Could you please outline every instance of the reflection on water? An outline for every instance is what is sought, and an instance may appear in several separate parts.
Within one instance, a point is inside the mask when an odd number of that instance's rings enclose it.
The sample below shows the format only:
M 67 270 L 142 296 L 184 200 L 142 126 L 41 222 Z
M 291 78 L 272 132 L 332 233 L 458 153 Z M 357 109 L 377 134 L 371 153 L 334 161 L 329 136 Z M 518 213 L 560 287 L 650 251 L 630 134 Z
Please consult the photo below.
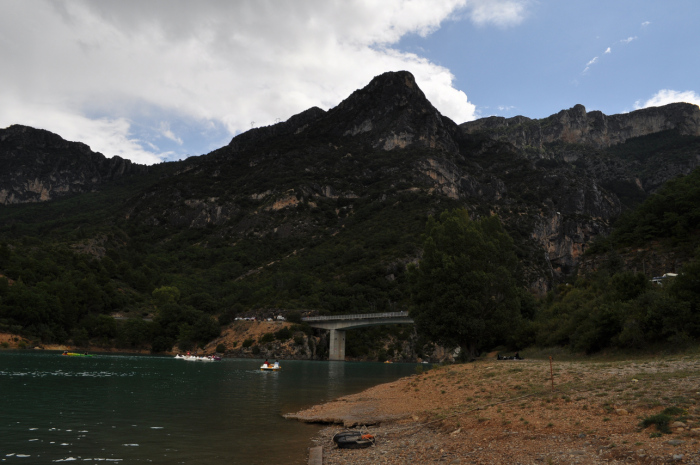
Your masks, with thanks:
M 92 357 L 65 357 L 56 352 L 5 351 L 0 353 L 0 459 L 4 463 L 43 463 L 85 461 L 167 464 L 303 464 L 310 438 L 320 427 L 282 419 L 282 414 L 291 412 L 409 374 L 413 371 L 413 365 L 369 363 L 282 361 L 283 370 L 279 372 L 260 372 L 260 360 L 227 359 L 214 363 L 190 362 L 169 357 L 118 355 L 96 355 Z

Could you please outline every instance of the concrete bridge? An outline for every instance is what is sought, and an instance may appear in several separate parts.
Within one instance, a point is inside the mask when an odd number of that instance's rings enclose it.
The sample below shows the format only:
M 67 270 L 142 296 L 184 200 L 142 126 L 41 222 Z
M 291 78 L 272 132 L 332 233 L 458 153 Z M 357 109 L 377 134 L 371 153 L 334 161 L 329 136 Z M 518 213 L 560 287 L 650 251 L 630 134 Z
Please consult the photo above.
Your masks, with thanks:
M 311 327 L 330 330 L 329 347 L 329 360 L 334 361 L 345 361 L 345 332 L 348 330 L 377 325 L 398 324 L 412 324 L 415 322 L 408 316 L 408 312 L 389 312 L 387 313 L 359 314 L 308 317 L 302 318 L 302 321 L 308 323 Z

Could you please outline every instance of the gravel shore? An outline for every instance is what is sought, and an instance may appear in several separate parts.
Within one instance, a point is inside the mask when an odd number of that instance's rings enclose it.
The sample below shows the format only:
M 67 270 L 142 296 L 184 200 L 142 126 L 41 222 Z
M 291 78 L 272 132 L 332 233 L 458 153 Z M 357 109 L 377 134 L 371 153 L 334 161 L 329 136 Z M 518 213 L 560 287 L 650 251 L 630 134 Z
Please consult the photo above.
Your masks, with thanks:
M 328 424 L 312 442 L 323 447 L 323 465 L 452 463 L 457 464 L 593 464 L 640 463 L 644 464 L 685 463 L 700 464 L 700 356 L 678 356 L 643 360 L 612 362 L 554 362 L 551 375 L 549 361 L 534 360 L 512 361 L 489 360 L 437 368 L 287 416 L 302 421 Z M 336 448 L 331 439 L 336 432 L 348 428 L 361 429 L 376 436 L 376 445 L 366 449 L 350 450 Z M 667 433 L 661 433 L 654 424 L 644 428 L 641 421 L 670 408 Z

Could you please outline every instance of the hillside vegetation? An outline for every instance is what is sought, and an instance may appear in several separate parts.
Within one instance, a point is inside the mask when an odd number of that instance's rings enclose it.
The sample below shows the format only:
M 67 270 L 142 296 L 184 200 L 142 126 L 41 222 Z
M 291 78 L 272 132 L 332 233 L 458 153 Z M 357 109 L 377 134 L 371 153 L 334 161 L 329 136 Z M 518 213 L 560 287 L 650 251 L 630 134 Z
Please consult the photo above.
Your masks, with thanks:
M 685 178 L 698 164 L 700 108 L 684 103 L 610 116 L 578 106 L 541 120 L 485 118 L 459 126 L 439 113 L 426 98 L 409 72 L 390 72 L 377 77 L 328 112 L 314 107 L 281 123 L 240 133 L 226 147 L 184 161 L 144 167 L 102 157 L 83 144 L 65 142 L 59 136 L 26 127 L 0 128 L 0 158 L 15 167 L 0 178 L 0 194 L 7 204 L 0 206 L 0 332 L 17 333 L 38 343 L 73 343 L 161 350 L 203 347 L 237 317 L 295 313 L 332 314 L 412 310 L 430 303 L 429 292 L 417 293 L 406 270 L 423 260 L 432 220 L 446 211 L 465 210 L 474 225 L 498 217 L 514 262 L 507 273 L 488 271 L 508 282 L 509 321 L 497 335 L 442 343 L 468 346 L 472 354 L 501 344 L 513 350 L 535 344 L 559 344 L 586 351 L 697 338 L 693 267 L 697 261 L 682 260 L 683 274 L 667 285 L 650 288 L 649 277 L 671 270 L 647 267 L 644 276 L 629 275 L 618 249 L 654 240 L 691 258 L 697 246 L 697 170 Z M 431 351 L 438 338 L 408 326 L 349 331 L 346 352 L 351 357 L 413 359 Z M 593 272 L 576 273 L 583 257 L 591 253 L 607 257 Z M 483 276 L 473 269 L 461 292 L 480 292 L 491 287 L 471 285 Z M 486 308 L 497 293 L 463 300 Z

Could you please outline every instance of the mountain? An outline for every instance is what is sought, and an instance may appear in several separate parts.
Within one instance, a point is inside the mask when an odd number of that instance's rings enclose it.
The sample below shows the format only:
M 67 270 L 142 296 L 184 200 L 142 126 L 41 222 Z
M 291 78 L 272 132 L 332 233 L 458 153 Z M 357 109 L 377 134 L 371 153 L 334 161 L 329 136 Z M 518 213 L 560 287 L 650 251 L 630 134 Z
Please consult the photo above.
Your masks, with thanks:
M 599 111 L 586 112 L 584 105 L 578 105 L 541 120 L 534 120 L 521 116 L 506 119 L 502 117 L 489 117 L 461 124 L 460 128 L 467 134 L 484 133 L 498 140 L 506 140 L 520 148 L 528 146 L 543 149 L 546 145 L 559 142 L 592 146 L 598 149 L 608 148 L 614 145 L 623 143 L 631 139 L 674 129 L 679 135 L 700 136 L 700 111 L 697 105 L 686 103 L 673 103 L 660 107 L 654 107 L 638 110 L 624 114 L 608 116 Z
M 393 289 L 407 262 L 417 260 L 424 219 L 447 208 L 466 207 L 475 216 L 498 213 L 517 243 L 524 283 L 541 293 L 574 272 L 591 240 L 608 233 L 614 220 L 669 180 L 694 170 L 700 161 L 700 109 L 692 104 L 675 104 L 609 116 L 577 106 L 543 119 L 489 117 L 458 125 L 434 109 L 409 72 L 390 72 L 378 76 L 328 112 L 314 107 L 278 124 L 252 129 L 233 138 L 229 144 L 211 153 L 168 165 L 168 170 L 136 165 L 117 157 L 107 159 L 80 143 L 68 142 L 51 133 L 15 125 L 0 132 L 0 157 L 9 168 L 0 177 L 0 190 L 4 204 L 56 199 L 60 194 L 83 194 L 116 185 L 114 181 L 145 172 L 149 180 L 125 190 L 117 211 L 104 223 L 106 230 L 117 225 L 126 237 L 115 249 L 149 247 L 154 251 L 172 250 L 175 245 L 208 251 L 222 248 L 233 251 L 225 275 L 238 281 L 265 280 L 292 269 L 291 262 L 303 261 L 312 282 L 331 272 L 338 283 L 364 282 L 354 274 L 359 266 L 371 278 L 386 277 Z M 296 305 L 319 305 L 332 311 L 348 308 L 394 308 L 404 297 L 371 299 L 366 291 L 360 299 L 342 298 L 338 304 L 295 297 Z M 15 235 L 19 225 L 36 220 L 14 216 Z M 246 301 L 244 305 L 272 303 L 262 297 Z M 273 304 L 286 306 L 281 292 Z
M 96 153 L 83 143 L 66 141 L 59 136 L 48 131 L 19 125 L 13 125 L 5 129 L 0 129 L 0 159 L 3 169 L 0 173 L 0 204 L 4 205 L 52 200 L 65 195 L 95 191 L 106 183 L 134 174 L 147 173 L 148 167 L 136 164 L 117 156 L 108 159 L 100 153 Z

